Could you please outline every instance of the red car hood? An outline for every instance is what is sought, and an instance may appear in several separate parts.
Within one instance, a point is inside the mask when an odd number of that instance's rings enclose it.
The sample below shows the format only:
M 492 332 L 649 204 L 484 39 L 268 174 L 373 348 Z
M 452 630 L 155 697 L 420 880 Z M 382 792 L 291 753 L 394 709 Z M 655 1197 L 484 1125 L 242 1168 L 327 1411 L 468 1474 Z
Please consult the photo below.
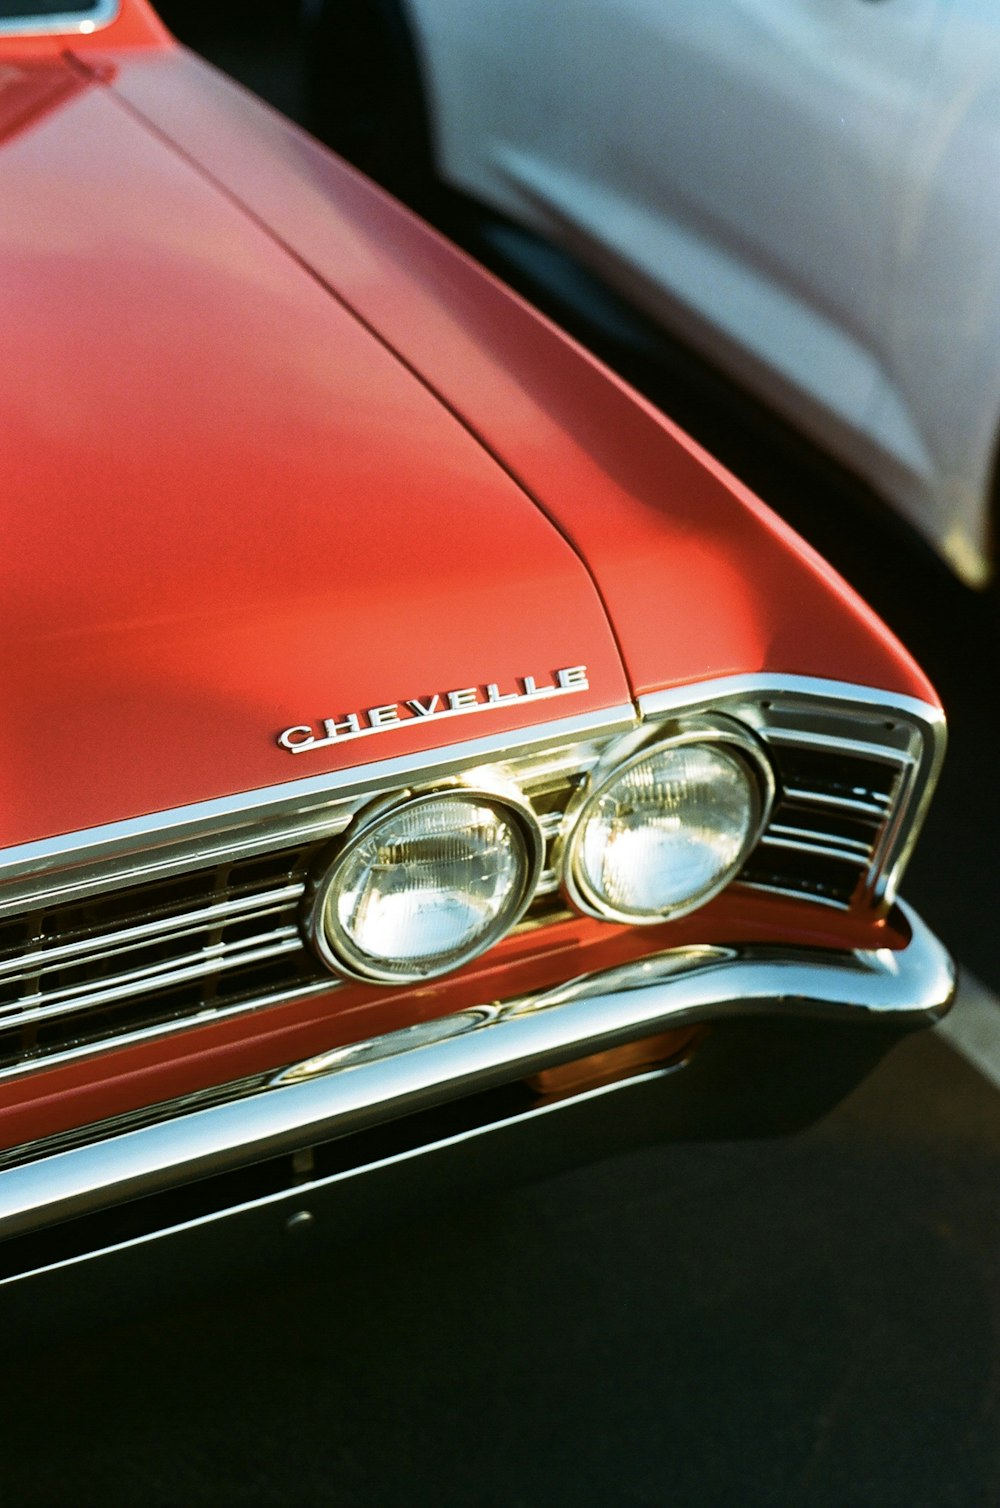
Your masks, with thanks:
M 681 433 L 517 299 L 349 168 L 197 60 L 178 51 L 173 57 L 127 62 L 112 84 L 117 93 L 216 176 L 417 370 L 538 502 L 588 563 L 613 622 L 632 688 L 637 695 L 679 683 L 762 671 L 842 680 L 936 702 L 934 692 L 906 652 L 856 595 L 758 501 Z
M 628 701 L 629 690 L 602 603 L 576 552 L 457 418 L 271 234 L 104 87 L 58 61 L 5 70 L 0 96 L 0 300 L 5 338 L 0 380 L 4 435 L 0 843 L 8 845 L 217 796 Z M 379 740 L 337 738 L 297 759 L 276 737 L 288 727 L 337 734 L 372 707 L 387 724 Z M 482 712 L 459 723 L 419 715 L 412 707 L 447 707 L 448 692 Z M 523 695 L 553 685 L 557 671 L 579 666 L 558 701 Z

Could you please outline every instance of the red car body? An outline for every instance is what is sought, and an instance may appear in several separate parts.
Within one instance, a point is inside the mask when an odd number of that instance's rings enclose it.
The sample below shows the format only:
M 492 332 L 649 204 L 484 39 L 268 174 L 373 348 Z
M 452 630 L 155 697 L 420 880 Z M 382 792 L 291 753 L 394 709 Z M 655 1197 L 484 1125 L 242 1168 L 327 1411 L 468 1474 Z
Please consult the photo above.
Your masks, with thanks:
M 533 1084 L 525 1113 L 476 1116 L 450 1137 L 414 1129 L 405 1150 L 473 1141 L 558 1103 L 572 1116 L 606 1081 L 633 1083 L 645 1117 L 650 1081 L 684 1107 L 666 1129 L 769 1129 L 774 1096 L 759 1078 L 753 1114 L 744 1085 L 699 1087 L 700 1047 L 683 1075 L 668 1074 L 688 1054 L 696 1027 L 753 1017 L 757 1040 L 784 1091 L 799 1072 L 774 1063 L 768 1022 L 792 1036 L 824 1080 L 817 1105 L 841 1093 L 847 1039 L 866 1064 L 898 1033 L 946 1008 L 952 984 L 947 958 L 914 917 L 893 903 L 895 880 L 921 820 L 942 751 L 943 719 L 928 681 L 875 616 L 799 539 L 682 433 L 497 282 L 334 156 L 182 49 L 141 0 L 126 0 L 106 19 L 53 22 L 50 30 L 0 23 L 0 289 L 3 363 L 5 584 L 0 600 L 4 718 L 0 724 L 0 1040 L 21 1038 L 2 1065 L 0 1226 L 11 1282 L 184 1237 L 235 1210 L 294 1206 L 312 1218 L 335 1184 L 342 1202 L 344 1170 L 305 1178 L 318 1148 L 418 1117 L 500 1086 Z M 211 958 L 249 945 L 208 935 L 203 907 L 235 905 L 233 889 L 201 898 L 195 950 L 184 887 L 157 891 L 236 853 L 245 863 L 295 840 L 296 885 L 372 797 L 502 763 L 508 775 L 551 750 L 633 738 L 658 719 L 723 707 L 773 747 L 805 742 L 837 757 L 862 747 L 856 722 L 893 731 L 893 790 L 858 883 L 833 904 L 817 882 L 745 876 L 699 909 L 659 927 L 603 921 L 550 898 L 547 908 L 476 959 L 432 981 L 394 987 L 329 976 L 283 900 L 280 951 L 294 952 L 299 975 L 221 1004 L 180 1002 L 177 971 L 213 980 Z M 582 1024 L 482 1069 L 434 1070 L 407 1094 L 361 1061 L 410 1069 L 483 1003 L 546 999 L 583 975 L 582 1000 L 618 998 L 621 1028 Z M 644 959 L 751 958 L 763 983 L 742 973 L 690 1001 L 631 1019 Z M 224 1182 L 284 1157 L 300 1171 L 252 1199 Z M 843 976 L 895 959 L 885 974 L 902 981 L 884 1010 Z M 305 1085 L 317 1105 L 255 1131 L 252 1113 Z M 166 917 L 180 938 L 175 959 L 134 954 Z M 812 985 L 760 974 L 808 958 Z M 175 1201 L 193 1187 L 221 1191 L 206 1211 Z M 851 838 L 819 834 L 819 867 Z M 824 796 L 827 810 L 847 812 L 851 793 Z M 796 1100 L 785 1119 L 797 1124 L 816 1106 Z

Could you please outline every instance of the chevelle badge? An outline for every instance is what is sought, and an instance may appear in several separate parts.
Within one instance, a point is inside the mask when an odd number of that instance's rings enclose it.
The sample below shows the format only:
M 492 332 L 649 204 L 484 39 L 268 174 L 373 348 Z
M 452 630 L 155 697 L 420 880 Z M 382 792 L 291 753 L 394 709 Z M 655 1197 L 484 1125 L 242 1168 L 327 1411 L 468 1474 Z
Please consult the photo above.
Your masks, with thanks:
M 499 683 L 488 683 L 372 707 L 347 714 L 339 719 L 325 718 L 317 725 L 297 725 L 284 730 L 277 737 L 278 745 L 296 754 L 403 727 L 415 721 L 446 718 L 478 712 L 512 702 L 544 699 L 571 694 L 589 689 L 586 665 L 577 665 L 553 671 L 550 682 L 540 681 L 531 675 L 515 678 L 512 689 L 502 690 Z

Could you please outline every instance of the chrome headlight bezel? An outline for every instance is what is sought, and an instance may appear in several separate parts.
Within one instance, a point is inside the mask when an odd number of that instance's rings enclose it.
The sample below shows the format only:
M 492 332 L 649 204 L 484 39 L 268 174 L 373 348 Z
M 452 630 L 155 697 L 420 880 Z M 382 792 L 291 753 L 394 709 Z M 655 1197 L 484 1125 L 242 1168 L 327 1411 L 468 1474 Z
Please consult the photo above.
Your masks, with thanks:
M 767 825 L 775 797 L 775 777 L 766 750 L 748 727 L 727 718 L 698 717 L 651 729 L 648 724 L 612 746 L 596 764 L 566 812 L 558 855 L 563 893 L 576 910 L 599 919 L 633 926 L 659 925 L 691 913 L 714 898 L 733 882 Z M 589 809 L 630 769 L 660 751 L 697 744 L 720 747 L 748 771 L 752 806 L 748 831 L 736 857 L 712 886 L 654 915 L 618 910 L 596 891 L 587 876 L 580 854 Z
M 544 839 L 537 818 L 520 793 L 504 785 L 495 788 L 456 781 L 428 788 L 399 791 L 361 810 L 327 856 L 307 894 L 304 927 L 315 951 L 332 972 L 353 981 L 401 986 L 426 983 L 453 972 L 491 948 L 517 924 L 533 897 L 543 865 Z M 501 813 L 521 839 L 523 862 L 508 902 L 501 909 L 490 928 L 471 945 L 444 956 L 439 966 L 408 969 L 380 965 L 377 959 L 357 948 L 343 930 L 328 925 L 328 906 L 359 846 L 379 827 L 420 806 L 452 802 L 482 804 Z

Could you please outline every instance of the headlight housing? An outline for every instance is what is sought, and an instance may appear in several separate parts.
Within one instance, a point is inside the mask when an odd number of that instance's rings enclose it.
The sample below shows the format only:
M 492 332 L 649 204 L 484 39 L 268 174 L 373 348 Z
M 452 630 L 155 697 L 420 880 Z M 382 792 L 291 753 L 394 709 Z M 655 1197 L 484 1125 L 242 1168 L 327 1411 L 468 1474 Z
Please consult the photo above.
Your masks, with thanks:
M 580 909 L 602 918 L 633 924 L 655 924 L 690 912 L 716 895 L 739 871 L 764 826 L 773 793 L 773 778 L 766 757 L 748 731 L 700 724 L 643 747 L 612 768 L 597 771 L 575 815 L 564 854 L 564 882 L 570 897 Z
M 529 900 L 541 868 L 542 842 L 538 826 L 529 810 L 510 796 L 455 788 L 410 796 L 388 808 L 378 808 L 360 815 L 321 881 L 313 899 L 310 926 L 316 948 L 332 968 L 355 978 L 398 984 L 418 982 L 451 971 L 485 950 L 513 925 Z

